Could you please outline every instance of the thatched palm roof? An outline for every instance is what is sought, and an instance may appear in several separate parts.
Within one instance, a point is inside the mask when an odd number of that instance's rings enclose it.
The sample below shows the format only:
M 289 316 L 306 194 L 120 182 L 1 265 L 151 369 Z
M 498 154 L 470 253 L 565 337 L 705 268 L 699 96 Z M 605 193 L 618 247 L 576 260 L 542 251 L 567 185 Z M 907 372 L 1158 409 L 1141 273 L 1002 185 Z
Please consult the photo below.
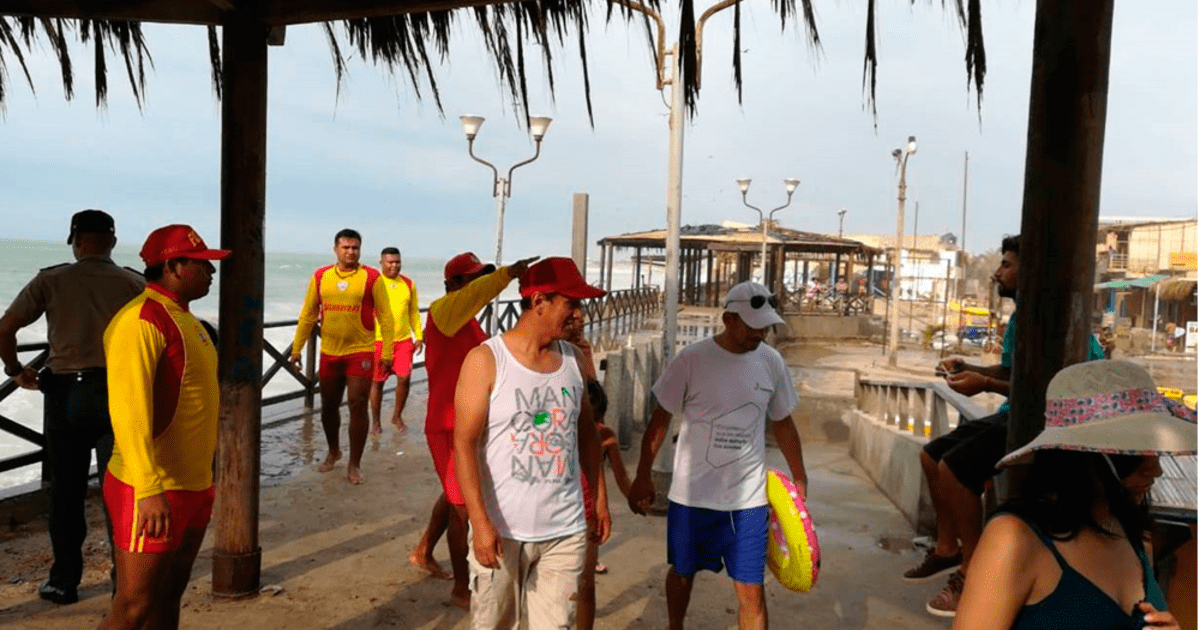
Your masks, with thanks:
M 1179 279 L 1177 278 L 1160 280 L 1157 285 L 1159 299 L 1166 301 L 1188 301 L 1196 293 L 1197 287 L 1197 280 L 1193 279 Z
M 58 57 L 66 98 L 73 97 L 74 66 L 66 44 L 72 37 L 93 49 L 97 105 L 106 103 L 108 55 L 115 53 L 122 59 L 131 88 L 140 105 L 145 81 L 144 66 L 153 62 L 137 19 L 208 25 L 214 89 L 221 96 L 220 54 L 216 26 L 236 11 L 252 11 L 266 27 L 322 21 L 329 43 L 339 84 L 345 71 L 344 47 L 356 51 L 361 58 L 405 74 L 417 95 L 421 95 L 423 78 L 440 110 L 440 101 L 432 60 L 445 58 L 449 54 L 451 28 L 457 19 L 471 19 L 483 39 L 516 111 L 527 114 L 527 56 L 540 55 L 552 90 L 555 83 L 550 63 L 556 48 L 565 48 L 573 38 L 584 75 L 585 97 L 592 117 L 585 36 L 593 4 L 604 2 L 607 21 L 618 15 L 628 21 L 641 20 L 654 55 L 656 33 L 645 16 L 626 5 L 643 3 L 630 0 L 530 0 L 522 2 L 475 0 L 389 0 L 345 2 L 311 0 L 0 0 L 0 106 L 8 90 L 8 62 L 14 58 L 33 89 L 25 59 L 42 36 Z M 981 95 L 986 68 L 979 0 L 954 0 L 954 6 L 965 35 L 968 88 L 973 80 L 978 99 Z M 695 0 L 677 0 L 680 18 L 678 41 L 682 52 L 685 101 L 690 112 L 694 113 L 700 89 L 697 49 Z M 771 0 L 782 27 L 798 20 L 804 24 L 809 45 L 821 45 L 811 0 Z M 874 113 L 877 62 L 875 0 L 868 0 L 863 83 L 867 102 Z M 741 94 L 740 0 L 725 0 L 719 4 L 733 7 L 733 67 L 736 87 Z M 665 0 L 643 0 L 647 9 L 660 10 Z

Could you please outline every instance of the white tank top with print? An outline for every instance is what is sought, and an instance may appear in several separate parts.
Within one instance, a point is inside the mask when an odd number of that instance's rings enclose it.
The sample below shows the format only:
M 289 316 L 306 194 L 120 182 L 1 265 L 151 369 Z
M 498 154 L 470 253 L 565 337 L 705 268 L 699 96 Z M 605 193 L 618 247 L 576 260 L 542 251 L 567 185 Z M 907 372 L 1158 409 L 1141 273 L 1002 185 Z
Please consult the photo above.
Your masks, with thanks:
M 527 542 L 538 542 L 586 532 L 577 437 L 582 400 L 587 393 L 573 350 L 566 342 L 557 342 L 563 363 L 551 373 L 537 373 L 518 362 L 508 350 L 501 336 L 495 336 L 485 342 L 495 358 L 496 369 L 495 382 L 490 399 L 489 416 L 481 441 L 481 485 L 488 515 L 500 536 Z

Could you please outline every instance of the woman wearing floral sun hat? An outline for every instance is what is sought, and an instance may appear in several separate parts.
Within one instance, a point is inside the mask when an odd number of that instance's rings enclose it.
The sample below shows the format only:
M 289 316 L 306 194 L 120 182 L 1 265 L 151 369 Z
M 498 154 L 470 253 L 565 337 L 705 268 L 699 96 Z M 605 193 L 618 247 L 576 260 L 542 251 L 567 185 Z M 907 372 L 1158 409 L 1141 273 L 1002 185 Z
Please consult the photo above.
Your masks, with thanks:
M 1179 628 L 1152 573 L 1147 535 L 1149 489 L 1162 473 L 1157 457 L 1164 454 L 1196 454 L 1196 413 L 1161 396 L 1146 371 L 1133 363 L 1106 360 L 1071 365 L 1057 374 L 1048 386 L 1045 429 L 1029 444 L 1003 458 L 1000 467 L 1031 464 L 1017 498 L 1001 506 L 985 530 L 968 575 L 953 627 L 960 629 L 1088 629 Z

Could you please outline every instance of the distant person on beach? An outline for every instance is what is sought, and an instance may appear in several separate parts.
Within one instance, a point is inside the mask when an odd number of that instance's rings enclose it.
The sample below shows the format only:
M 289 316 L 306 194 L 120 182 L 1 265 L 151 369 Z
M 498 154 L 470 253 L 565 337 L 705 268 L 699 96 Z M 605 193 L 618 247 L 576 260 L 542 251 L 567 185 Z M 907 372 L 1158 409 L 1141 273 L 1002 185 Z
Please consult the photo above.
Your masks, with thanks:
M 388 293 L 379 271 L 359 263 L 362 236 L 353 229 L 343 229 L 335 235 L 333 250 L 337 259 L 336 264 L 320 268 L 312 276 L 300 315 L 292 348 L 291 361 L 298 370 L 301 366 L 301 354 L 316 324 L 320 322 L 321 351 L 318 369 L 322 407 L 321 420 L 329 451 L 318 472 L 332 471 L 343 454 L 340 447 L 340 407 L 345 393 L 350 417 L 349 427 L 350 455 L 346 476 L 353 485 L 366 481 L 361 472 L 361 460 L 368 433 L 368 406 L 374 369 L 377 327 L 380 333 L 381 361 L 391 363 L 393 359 L 393 335 L 394 327 Z
M 394 328 L 393 357 L 391 364 L 382 359 L 382 326 L 377 324 L 375 348 L 375 367 L 370 399 L 372 418 L 372 433 L 377 435 L 382 432 L 381 419 L 382 394 L 384 384 L 390 374 L 395 374 L 397 379 L 396 402 L 390 421 L 401 434 L 407 430 L 402 415 L 408 396 L 413 357 L 423 347 L 423 333 L 420 320 L 418 294 L 414 283 L 410 278 L 400 273 L 402 264 L 401 255 L 396 247 L 387 247 L 381 251 L 380 268 L 385 279 L 381 282 L 388 293 Z
M 724 299 L 723 330 L 715 336 L 686 346 L 666 368 L 652 388 L 658 405 L 644 433 L 636 476 L 627 499 L 633 512 L 645 515 L 656 495 L 650 468 L 662 444 L 667 438 L 672 415 L 682 419 L 676 448 L 667 519 L 667 558 L 670 565 L 665 582 L 670 630 L 682 630 L 695 576 L 701 569 L 718 572 L 725 568 L 733 583 L 738 603 L 738 627 L 742 630 L 767 628 L 767 614 L 763 583 L 767 549 L 768 511 L 766 491 L 765 436 L 768 421 L 802 499 L 807 497 L 808 481 L 803 459 L 801 441 L 791 415 L 799 400 L 788 368 L 779 352 L 763 342 L 771 327 L 784 323 L 775 310 L 776 298 L 764 285 L 746 281 L 731 288 Z
M 464 500 L 456 475 L 454 455 L 455 389 L 464 359 L 470 351 L 488 338 L 475 316 L 514 280 L 522 276 L 535 257 L 518 261 L 512 265 L 497 269 L 494 265 L 481 263 L 475 254 L 467 252 L 451 258 L 444 267 L 446 295 L 430 304 L 425 329 L 425 362 L 429 388 L 425 428 L 426 438 L 443 491 L 435 503 L 427 529 L 409 557 L 410 563 L 439 577 L 450 577 L 433 558 L 433 548 L 444 532 L 447 536 L 454 581 L 451 596 L 453 604 L 466 608 L 470 606 L 471 593 L 468 587 L 467 538 L 467 518 Z
M 471 526 L 472 630 L 514 629 L 527 613 L 529 630 L 557 630 L 569 627 L 576 607 L 569 595 L 577 590 L 589 539 L 597 544 L 606 540 L 612 524 L 604 498 L 595 502 L 594 514 L 586 516 L 581 476 L 588 488 L 598 488 L 599 447 L 584 379 L 583 354 L 564 339 L 570 334 L 571 319 L 583 299 L 604 295 L 604 291 L 587 285 L 572 259 L 556 257 L 533 264 L 521 278 L 521 316 L 513 328 L 471 350 L 464 361 L 455 394 L 455 462 Z
M 77 602 L 77 589 L 83 574 L 82 545 L 86 536 L 85 503 L 92 452 L 96 454 L 97 470 L 103 473 L 113 450 L 113 436 L 109 412 L 102 333 L 116 311 L 140 293 L 145 283 L 140 274 L 117 266 L 110 256 L 116 241 L 113 217 L 100 210 L 83 210 L 72 217 L 68 239 L 76 261 L 42 269 L 21 291 L 0 320 L 0 355 L 6 375 L 26 389 L 40 389 L 44 395 L 43 420 L 50 488 L 49 532 L 54 560 L 47 580 L 38 588 L 39 597 L 61 605 Z M 22 365 L 17 354 L 16 331 L 37 321 L 44 313 L 47 320 L 49 356 L 41 373 Z M 111 547 L 112 527 L 106 511 L 108 538 Z
M 983 513 L 981 499 L 986 483 L 997 473 L 996 464 L 1006 453 L 1009 404 L 1006 400 L 995 414 L 959 424 L 952 432 L 926 443 L 920 454 L 920 462 L 930 489 L 937 522 L 937 539 L 920 564 L 904 573 L 905 582 L 924 582 L 951 571 L 945 587 L 926 604 L 927 613 L 948 618 L 955 616 L 968 567 L 983 530 Z M 1009 396 L 1012 363 L 1017 331 L 1017 314 L 1014 310 L 1004 333 L 1000 364 L 988 366 L 966 364 L 961 358 L 953 357 L 940 362 L 936 370 L 953 390 L 965 396 L 988 392 Z M 1008 236 L 1001 241 L 1001 261 L 993 276 L 1000 297 L 1016 300 L 1020 271 L 1019 254 L 1020 236 Z M 1093 335 L 1090 342 L 1089 359 L 1104 359 L 1103 350 Z
M 103 335 L 115 445 L 103 483 L 104 499 L 113 520 L 118 582 L 108 617 L 100 623 L 99 629 L 178 628 L 181 602 L 213 508 L 213 473 L 219 414 L 218 356 L 213 338 L 189 310 L 191 303 L 209 294 L 215 268 L 211 261 L 224 259 L 230 251 L 209 249 L 197 233 L 187 225 L 170 225 L 151 232 L 140 253 L 146 265 L 147 288 L 115 314 Z

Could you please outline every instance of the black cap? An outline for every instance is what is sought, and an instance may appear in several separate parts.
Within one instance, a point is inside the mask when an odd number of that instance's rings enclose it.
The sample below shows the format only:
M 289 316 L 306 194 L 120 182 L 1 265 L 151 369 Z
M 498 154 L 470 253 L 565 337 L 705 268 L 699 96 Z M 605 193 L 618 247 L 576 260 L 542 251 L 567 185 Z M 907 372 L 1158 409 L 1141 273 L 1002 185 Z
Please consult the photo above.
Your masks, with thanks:
M 106 233 L 115 234 L 115 227 L 113 218 L 102 210 L 88 209 L 76 213 L 72 218 L 71 222 L 70 233 L 67 240 L 68 244 L 72 244 L 76 233 Z

